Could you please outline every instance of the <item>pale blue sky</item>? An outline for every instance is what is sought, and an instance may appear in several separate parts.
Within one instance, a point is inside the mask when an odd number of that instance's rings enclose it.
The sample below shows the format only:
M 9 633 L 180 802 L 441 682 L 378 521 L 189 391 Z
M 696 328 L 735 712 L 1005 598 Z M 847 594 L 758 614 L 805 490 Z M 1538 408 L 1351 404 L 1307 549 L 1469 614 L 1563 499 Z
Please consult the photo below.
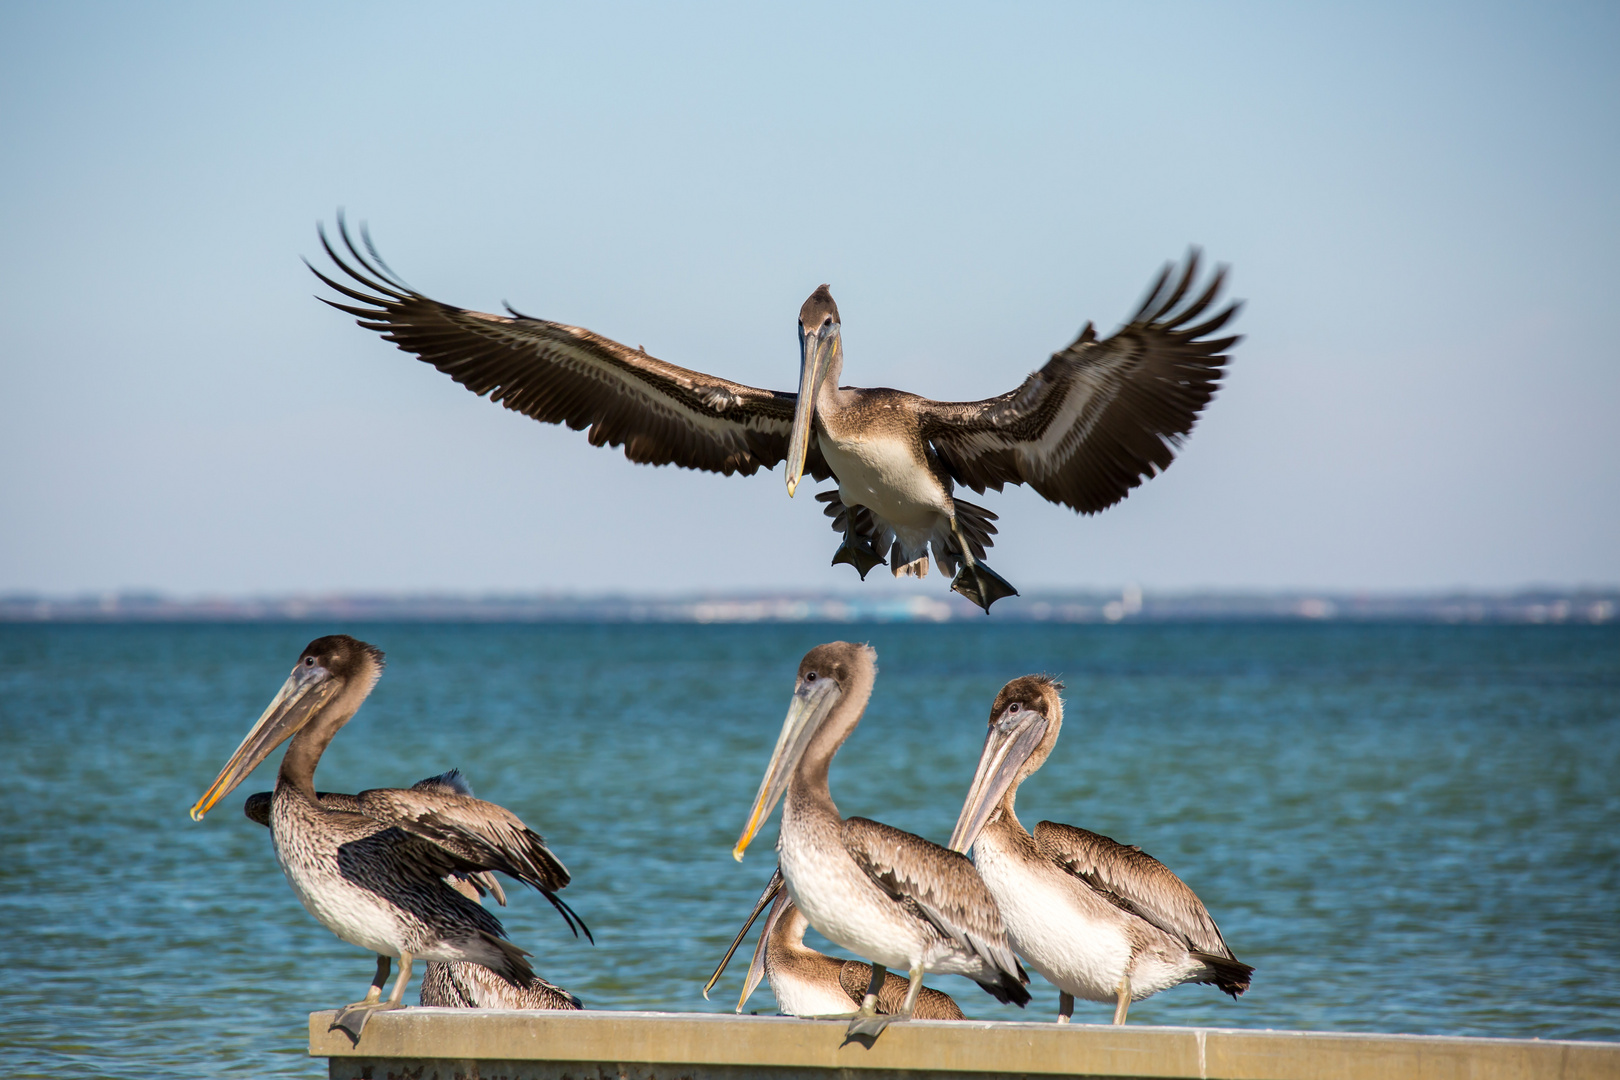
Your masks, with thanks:
M 1020 488 L 982 500 L 1003 516 L 991 564 L 1023 589 L 1072 586 L 1418 588 L 1620 583 L 1620 353 L 1614 339 L 1620 256 L 1620 10 L 1611 5 L 1163 5 L 611 7 L 10 3 L 0 7 L 0 590 L 312 591 L 337 589 L 656 590 L 852 587 L 853 571 L 826 566 L 837 542 L 806 490 L 790 502 L 779 473 L 740 480 L 641 466 L 483 402 L 314 300 L 315 223 L 341 206 L 368 223 L 392 266 L 431 296 L 490 311 L 501 303 L 600 331 L 672 361 L 767 387 L 794 385 L 796 309 L 815 284 L 830 281 L 844 317 L 847 382 L 970 399 L 1008 390 L 1089 319 L 1115 327 L 1160 265 L 1194 243 L 1233 267 L 1233 294 L 1248 300 L 1230 376 L 1173 468 L 1103 516 L 1083 519 Z

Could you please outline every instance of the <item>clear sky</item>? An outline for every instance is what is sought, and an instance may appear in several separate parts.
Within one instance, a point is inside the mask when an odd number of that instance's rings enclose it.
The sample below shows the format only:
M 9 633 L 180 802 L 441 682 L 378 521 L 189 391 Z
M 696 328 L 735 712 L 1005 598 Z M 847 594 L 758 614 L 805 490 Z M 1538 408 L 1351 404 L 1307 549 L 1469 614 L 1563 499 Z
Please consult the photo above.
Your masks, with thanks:
M 853 570 L 827 567 L 837 541 L 806 489 L 789 501 L 779 472 L 742 479 L 644 467 L 483 401 L 314 300 L 315 223 L 346 206 L 405 279 L 432 296 L 478 309 L 517 308 L 590 328 L 675 362 L 764 387 L 791 388 L 797 376 L 796 310 L 816 284 L 830 281 L 844 317 L 845 380 L 961 400 L 1006 391 L 1093 318 L 1105 332 L 1127 316 L 1155 271 L 1194 242 L 1233 268 L 1233 294 L 1248 301 L 1229 377 L 1173 467 L 1101 517 L 1081 518 L 1021 488 L 982 500 L 1003 517 L 990 564 L 1022 588 L 1097 586 L 1388 589 L 1620 583 L 1620 9 L 1612 5 L 768 5 L 696 6 L 11 4 L 0 18 L 0 591 L 153 588 L 166 591 L 827 589 L 854 585 Z

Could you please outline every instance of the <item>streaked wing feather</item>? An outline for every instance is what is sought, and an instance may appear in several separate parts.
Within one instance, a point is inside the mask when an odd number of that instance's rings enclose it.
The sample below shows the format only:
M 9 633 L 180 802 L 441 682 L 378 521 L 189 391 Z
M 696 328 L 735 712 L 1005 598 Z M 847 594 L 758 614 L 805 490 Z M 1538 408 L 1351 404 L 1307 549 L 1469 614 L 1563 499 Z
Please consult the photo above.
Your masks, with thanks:
M 566 868 L 546 846 L 542 837 L 503 807 L 451 791 L 408 789 L 372 789 L 356 795 L 361 812 L 377 821 L 397 827 L 440 846 L 483 869 L 498 870 L 543 891 L 556 891 L 570 882 Z
M 1210 338 L 1238 312 L 1240 304 L 1229 304 L 1198 325 L 1189 325 L 1212 307 L 1224 282 L 1225 269 L 1217 269 L 1206 289 L 1184 304 L 1198 276 L 1199 254 L 1191 252 L 1177 277 L 1167 267 L 1132 320 L 1107 340 L 1098 340 L 1089 323 L 1074 342 L 1008 394 L 975 402 L 921 402 L 923 432 L 955 479 L 979 492 L 1009 484 L 1029 484 L 1045 498 L 1093 514 L 1118 502 L 1143 481 L 1166 469 L 1217 387 L 1236 337 Z
M 1168 933 L 1184 939 L 1193 949 L 1217 956 L 1233 958 L 1215 922 L 1197 895 L 1161 862 L 1136 847 L 1124 845 L 1108 837 L 1070 825 L 1045 821 L 1036 824 L 1033 834 L 1037 849 L 1060 868 L 1082 881 L 1120 907 L 1135 914 Z
M 967 857 L 909 833 L 868 819 L 856 817 L 843 820 L 841 831 L 843 843 L 853 859 L 879 887 L 896 900 L 907 903 L 945 936 L 954 939 L 1006 973 L 1022 975 L 994 900 Z

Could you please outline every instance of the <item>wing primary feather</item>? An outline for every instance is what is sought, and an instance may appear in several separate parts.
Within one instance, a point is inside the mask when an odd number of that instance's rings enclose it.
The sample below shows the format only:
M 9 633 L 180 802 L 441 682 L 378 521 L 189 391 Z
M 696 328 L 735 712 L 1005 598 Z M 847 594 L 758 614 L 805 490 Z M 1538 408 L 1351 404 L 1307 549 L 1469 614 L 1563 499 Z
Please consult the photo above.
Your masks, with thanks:
M 340 256 L 327 235 L 323 225 L 318 224 L 318 234 L 320 242 L 330 259 L 352 279 L 396 302 L 404 302 L 410 300 L 409 291 L 402 292 L 384 282 L 380 282 L 366 277 L 355 269 Z M 383 307 L 387 307 L 387 301 L 367 297 L 368 301 Z M 334 284 L 330 279 L 320 275 L 329 284 Z M 343 239 L 348 243 L 346 234 Z
M 1198 270 L 1201 252 L 1196 246 L 1189 250 L 1182 273 L 1169 296 L 1155 308 L 1154 315 L 1164 314 L 1173 310 L 1188 290 Z M 1171 267 L 1166 267 L 1167 276 L 1171 271 Z

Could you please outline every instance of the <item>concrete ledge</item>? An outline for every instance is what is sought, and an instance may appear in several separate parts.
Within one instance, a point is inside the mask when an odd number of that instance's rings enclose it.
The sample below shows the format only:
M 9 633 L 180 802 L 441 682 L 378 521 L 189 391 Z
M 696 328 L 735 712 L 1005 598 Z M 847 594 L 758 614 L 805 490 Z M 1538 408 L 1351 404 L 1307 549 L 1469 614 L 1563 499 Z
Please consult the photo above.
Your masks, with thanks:
M 870 1047 L 844 1041 L 842 1022 L 714 1014 L 585 1011 L 559 1012 L 416 1008 L 373 1016 L 357 1046 L 342 1032 L 329 1032 L 333 1011 L 310 1014 L 310 1054 L 329 1058 L 331 1080 L 746 1080 L 829 1080 L 859 1069 L 858 1080 L 918 1080 L 930 1076 L 1001 1078 L 1037 1075 L 1218 1078 L 1222 1080 L 1592 1080 L 1620 1078 L 1620 1043 L 1409 1036 L 1011 1022 L 913 1022 L 893 1025 Z

